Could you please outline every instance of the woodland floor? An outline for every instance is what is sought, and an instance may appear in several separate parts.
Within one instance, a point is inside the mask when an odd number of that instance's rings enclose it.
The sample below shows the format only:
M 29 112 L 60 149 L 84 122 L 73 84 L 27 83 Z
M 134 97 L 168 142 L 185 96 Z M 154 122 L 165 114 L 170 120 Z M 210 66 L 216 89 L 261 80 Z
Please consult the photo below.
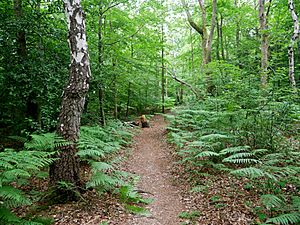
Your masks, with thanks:
M 251 187 L 247 187 L 247 180 L 236 179 L 225 174 L 218 174 L 207 176 L 192 175 L 186 172 L 186 168 L 175 162 L 178 160 L 173 146 L 167 143 L 166 138 L 166 127 L 167 125 L 162 116 L 156 115 L 150 121 L 150 128 L 145 128 L 138 132 L 134 138 L 131 150 L 128 158 L 122 166 L 123 170 L 130 172 L 140 177 L 135 187 L 141 194 L 144 198 L 152 198 L 154 201 L 144 207 L 152 214 L 144 216 L 127 212 L 124 206 L 114 194 L 104 194 L 100 198 L 95 191 L 90 191 L 84 194 L 84 201 L 81 201 L 67 204 L 47 206 L 41 205 L 31 209 L 32 214 L 40 216 L 51 217 L 55 220 L 55 225 L 98 225 L 102 222 L 108 222 L 102 224 L 121 225 L 176 225 L 183 224 L 212 225 L 251 225 L 256 219 L 252 210 L 258 202 L 256 189 Z M 189 212 L 191 216 L 195 212 L 194 216 L 179 218 L 179 214 L 183 212 Z M 40 189 L 48 185 L 44 183 L 38 183 L 33 185 L 36 189 Z M 190 192 L 191 188 L 196 185 L 201 189 L 196 192 Z M 29 210 L 20 209 L 19 215 L 25 214 Z M 190 168 L 192 172 L 197 169 Z

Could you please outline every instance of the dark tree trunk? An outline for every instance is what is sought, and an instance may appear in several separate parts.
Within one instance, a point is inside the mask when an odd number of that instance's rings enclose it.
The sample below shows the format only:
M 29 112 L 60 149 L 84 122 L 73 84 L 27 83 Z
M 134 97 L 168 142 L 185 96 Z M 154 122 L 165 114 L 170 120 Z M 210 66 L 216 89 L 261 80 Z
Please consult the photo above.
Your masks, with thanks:
M 126 113 L 126 119 L 128 119 L 129 113 L 130 98 L 131 96 L 130 97 L 131 91 L 131 82 L 129 82 L 128 85 L 128 94 L 127 98 Z
M 17 38 L 17 51 L 18 55 L 22 58 L 26 57 L 27 52 L 26 43 L 26 37 L 25 30 L 23 29 L 18 29 L 17 32 L 16 36 Z M 14 10 L 15 16 L 19 24 L 19 27 L 21 27 L 23 15 L 22 2 L 22 0 L 14 0 Z
M 290 83 L 293 89 L 296 89 L 295 72 L 295 63 L 294 50 L 294 46 L 298 40 L 299 36 L 299 32 L 300 30 L 299 26 L 299 22 L 297 14 L 296 14 L 294 5 L 293 0 L 288 0 L 288 4 L 289 10 L 291 14 L 293 20 L 294 26 L 294 30 L 290 43 L 288 47 L 289 68 L 289 77 Z
M 102 85 L 103 84 L 99 84 L 98 92 L 99 106 L 99 113 L 100 111 L 99 119 L 99 123 L 101 126 L 105 126 L 106 124 L 105 116 L 104 107 L 104 89 Z
M 161 46 L 162 44 L 161 53 L 161 64 L 162 68 L 161 75 L 161 90 L 162 106 L 162 113 L 165 113 L 165 73 L 164 56 L 164 32 L 163 23 L 161 26 Z
M 104 62 L 103 56 L 104 54 L 103 35 L 102 31 L 103 29 L 103 22 L 104 18 L 103 13 L 103 4 L 101 0 L 99 3 L 99 9 L 98 28 L 98 61 L 99 65 L 100 76 L 103 76 L 103 72 Z M 105 91 L 102 83 L 99 83 L 98 86 L 99 86 L 98 90 L 99 110 L 99 121 L 100 125 L 105 126 L 106 124 L 105 116 L 104 105 Z
M 91 74 L 86 36 L 85 21 L 85 16 L 80 4 L 80 0 L 64 0 L 64 7 L 67 17 L 69 34 L 68 32 L 68 40 L 70 49 L 71 61 L 68 83 L 64 90 L 57 129 L 57 134 L 70 143 L 68 145 L 58 148 L 57 159 L 50 167 L 50 186 L 55 186 L 60 194 L 66 195 L 68 200 L 75 198 L 75 193 L 69 189 L 65 189 L 59 188 L 59 183 L 63 181 L 77 189 L 81 184 L 79 169 L 79 160 L 76 155 L 77 149 L 76 145 L 79 138 L 80 121 L 85 102 L 85 98 L 89 88 L 89 82 Z

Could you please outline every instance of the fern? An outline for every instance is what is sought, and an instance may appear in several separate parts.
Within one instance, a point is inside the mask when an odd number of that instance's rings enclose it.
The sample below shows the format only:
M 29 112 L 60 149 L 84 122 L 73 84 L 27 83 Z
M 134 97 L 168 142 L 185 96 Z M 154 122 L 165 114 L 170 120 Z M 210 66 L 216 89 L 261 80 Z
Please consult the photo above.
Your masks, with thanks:
M 285 204 L 281 199 L 276 196 L 271 194 L 266 194 L 268 195 L 262 195 L 261 197 L 261 201 L 264 206 L 269 210 L 272 208 L 278 208 L 284 206 Z
M 205 135 L 199 138 L 199 140 L 205 141 L 209 141 L 212 142 L 210 141 L 222 140 L 226 140 L 234 138 L 233 136 L 230 136 L 222 134 L 207 134 L 209 135 Z
M 251 178 L 267 177 L 271 178 L 275 180 L 277 180 L 274 176 L 260 169 L 253 167 L 248 167 L 246 168 L 238 169 L 231 171 L 231 175 L 232 174 L 240 176 L 243 176 Z
M 87 188 L 93 187 L 107 190 L 105 189 L 110 189 L 114 187 L 119 183 L 119 179 L 115 178 L 104 173 L 98 172 L 97 173 L 93 175 L 91 179 L 86 183 Z
M 229 157 L 224 159 L 223 160 L 222 162 L 237 164 L 257 164 L 262 162 L 260 161 L 255 159 L 249 158 L 236 158 L 238 159 L 230 158 Z
M 3 202 L 3 206 L 7 207 L 8 208 L 16 207 L 24 205 L 28 205 L 32 203 L 31 202 L 27 197 L 26 198 L 23 192 L 11 186 L 3 186 L 1 187 L 0 188 L 0 198 L 1 198 Z
M 282 225 L 295 224 L 299 224 L 300 220 L 300 213 L 289 213 L 287 214 L 283 214 L 279 216 L 272 218 L 269 219 L 265 222 L 268 224 L 273 223 Z
M 15 216 L 11 211 L 11 209 L 19 206 L 28 205 L 32 204 L 32 202 L 26 194 L 17 188 L 21 186 L 24 182 L 33 175 L 37 173 L 43 168 L 49 165 L 54 159 L 51 158 L 52 152 L 32 151 L 28 151 L 24 150 L 19 152 L 16 152 L 11 149 L 7 149 L 3 152 L 0 152 L 0 197 L 1 201 L 0 210 L 0 224 L 32 224 L 30 225 L 42 224 L 37 222 L 22 220 Z M 14 186 L 10 185 L 14 182 Z
M 232 147 L 221 150 L 220 153 L 221 155 L 232 154 L 248 151 L 250 148 L 250 146 L 238 146 L 236 147 Z
M 112 170 L 114 167 L 112 165 L 105 162 L 92 162 L 91 165 L 91 167 L 94 173 L 98 173 L 96 172 L 101 171 Z
M 211 151 L 204 151 L 199 153 L 194 157 L 199 158 L 208 157 L 215 156 L 219 156 L 219 154 L 215 152 Z

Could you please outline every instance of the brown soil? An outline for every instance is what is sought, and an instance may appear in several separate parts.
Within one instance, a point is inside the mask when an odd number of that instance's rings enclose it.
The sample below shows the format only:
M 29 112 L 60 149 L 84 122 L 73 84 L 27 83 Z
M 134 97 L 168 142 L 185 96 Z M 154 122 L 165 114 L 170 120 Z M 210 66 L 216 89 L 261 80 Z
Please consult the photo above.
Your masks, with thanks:
M 177 215 L 185 209 L 181 200 L 180 191 L 180 187 L 176 186 L 173 181 L 173 177 L 171 173 L 172 161 L 172 155 L 170 147 L 168 145 L 164 136 L 166 124 L 162 116 L 155 115 L 151 120 L 150 128 L 145 128 L 135 137 L 131 156 L 128 160 L 127 169 L 131 172 L 141 177 L 137 185 L 137 189 L 144 193 L 143 196 L 154 199 L 154 201 L 145 207 L 150 211 L 151 216 L 147 216 L 130 215 L 126 223 L 123 224 L 130 225 L 173 225 L 180 224 L 180 220 Z
M 99 198 L 98 194 L 94 190 L 86 192 L 83 197 L 85 201 L 74 202 L 60 205 L 44 206 L 48 209 L 33 210 L 37 212 L 31 212 L 39 216 L 53 217 L 54 225 L 97 225 L 101 224 L 118 225 L 177 225 L 181 224 L 212 225 L 247 225 L 254 224 L 250 221 L 259 221 L 255 216 L 252 209 L 256 206 L 259 201 L 257 198 L 258 194 L 255 188 L 248 190 L 244 188 L 248 181 L 244 179 L 237 179 L 228 175 L 220 173 L 203 177 L 190 172 L 196 172 L 198 168 L 190 168 L 182 164 L 173 164 L 181 159 L 174 154 L 175 149 L 167 143 L 165 135 L 167 125 L 162 116 L 156 115 L 150 120 L 150 128 L 143 128 L 134 138 L 130 155 L 122 167 L 123 170 L 130 172 L 140 177 L 138 182 L 135 187 L 142 196 L 146 198 L 151 198 L 155 201 L 144 207 L 152 214 L 148 216 L 143 216 L 136 214 L 130 214 L 114 193 L 106 193 Z M 196 212 L 198 215 L 193 218 L 187 218 L 181 219 L 177 216 L 184 211 L 190 213 Z M 46 183 L 41 182 L 34 185 L 38 190 L 43 190 L 43 187 L 47 187 Z M 17 215 L 23 216 L 28 212 L 28 208 L 20 208 Z M 191 192 L 192 187 L 201 185 L 202 190 L 197 192 Z M 127 154 L 123 151 L 122 155 Z

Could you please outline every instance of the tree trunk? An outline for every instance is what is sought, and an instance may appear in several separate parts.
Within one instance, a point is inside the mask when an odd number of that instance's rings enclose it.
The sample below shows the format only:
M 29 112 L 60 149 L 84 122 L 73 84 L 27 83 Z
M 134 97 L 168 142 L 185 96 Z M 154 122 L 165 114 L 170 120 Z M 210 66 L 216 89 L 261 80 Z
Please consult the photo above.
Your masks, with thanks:
M 103 19 L 104 21 L 103 12 L 103 4 L 101 0 L 99 3 L 99 9 L 98 28 L 98 61 L 99 65 L 100 80 L 103 80 L 102 77 L 103 75 L 102 70 L 103 72 L 104 62 L 103 56 L 104 52 L 103 37 L 102 31 L 103 27 Z M 106 124 L 104 107 L 104 103 L 105 91 L 103 85 L 100 81 L 98 85 L 98 90 L 99 110 L 99 123 L 101 126 L 105 126 Z
M 106 124 L 104 108 L 104 88 L 101 83 L 100 85 L 99 83 L 98 92 L 99 108 L 99 114 L 100 112 L 99 119 L 99 123 L 101 126 L 105 126 Z
M 204 4 L 204 0 L 198 0 L 201 11 L 202 21 L 202 29 L 203 33 L 202 38 L 202 64 L 205 65 L 211 62 L 211 55 L 212 43 L 214 31 L 216 20 L 217 0 L 213 0 L 213 9 L 212 13 L 211 26 L 210 33 L 208 33 L 207 28 L 207 21 L 206 10 Z
M 80 0 L 64 0 L 64 7 L 67 18 L 68 30 L 68 40 L 70 49 L 71 61 L 69 73 L 69 80 L 67 85 L 64 90 L 57 129 L 57 134 L 70 143 L 59 148 L 56 157 L 58 158 L 50 167 L 49 176 L 50 174 L 50 186 L 56 186 L 59 194 L 66 195 L 68 201 L 75 198 L 75 193 L 69 189 L 59 188 L 59 182 L 65 182 L 77 189 L 80 187 L 81 183 L 79 169 L 79 160 L 76 155 L 77 149 L 76 143 L 79 139 L 80 121 L 85 102 L 85 98 L 89 88 L 89 81 L 91 76 L 87 42 L 86 39 L 85 16 L 80 4 Z
M 191 73 L 195 72 L 194 71 L 194 50 L 193 39 L 192 32 L 192 28 L 190 28 L 190 32 L 191 44 Z
M 225 60 L 224 44 L 223 41 L 223 17 L 221 13 L 220 14 L 220 21 L 216 20 L 217 28 L 217 46 L 216 44 L 217 48 L 217 59 L 220 60 Z M 221 52 L 221 57 L 220 54 L 220 50 Z
M 26 40 L 26 36 L 25 31 L 24 29 L 20 29 L 18 28 L 16 36 L 17 36 L 17 51 L 18 55 L 22 58 L 26 57 L 27 53 Z M 15 16 L 18 22 L 18 23 L 22 23 L 23 13 L 22 4 L 22 0 L 14 0 L 14 10 Z M 19 27 L 23 27 L 23 26 L 19 24 Z
M 221 56 L 220 58 L 220 26 L 219 21 L 217 16 L 216 20 L 217 30 L 217 36 L 216 51 L 216 59 L 219 60 L 220 60 Z
M 289 67 L 289 77 L 290 83 L 293 89 L 296 89 L 295 72 L 295 67 L 294 52 L 294 48 L 295 44 L 299 37 L 299 22 L 298 17 L 295 11 L 295 6 L 294 8 L 293 0 L 288 0 L 288 4 L 289 10 L 291 14 L 293 21 L 294 25 L 294 29 L 288 49 Z
M 199 33 L 202 39 L 201 43 L 202 49 L 202 68 L 204 68 L 211 60 L 212 41 L 213 39 L 214 30 L 216 22 L 217 0 L 212 0 L 212 7 L 213 5 L 211 24 L 210 29 L 210 33 L 208 33 L 207 28 L 207 19 L 206 10 L 204 4 L 204 0 L 198 0 L 198 2 L 200 7 L 202 19 L 202 23 L 201 27 L 196 24 L 193 20 L 186 3 L 185 0 L 181 0 L 182 3 L 185 9 L 188 19 L 189 24 Z M 212 94 L 214 90 L 210 74 L 207 73 L 205 74 L 207 86 L 207 92 Z
M 225 60 L 225 52 L 224 48 L 223 33 L 223 18 L 222 14 L 221 14 L 219 31 L 220 33 L 220 42 L 221 50 L 222 60 Z
M 162 68 L 161 75 L 161 90 L 162 106 L 162 113 L 165 113 L 165 73 L 164 56 L 164 28 L 162 23 L 161 28 L 161 46 L 162 44 L 161 53 L 161 64 Z
M 126 115 L 125 115 L 127 120 L 128 120 L 129 112 L 130 99 L 131 95 L 131 82 L 129 82 L 128 85 L 128 89 L 127 100 L 126 111 Z
M 259 20 L 260 24 L 261 40 L 261 85 L 263 88 L 266 87 L 268 78 L 269 55 L 269 40 L 268 27 L 267 18 L 269 13 L 271 2 L 271 0 L 269 1 L 269 5 L 267 10 L 265 13 L 265 0 L 259 0 Z

